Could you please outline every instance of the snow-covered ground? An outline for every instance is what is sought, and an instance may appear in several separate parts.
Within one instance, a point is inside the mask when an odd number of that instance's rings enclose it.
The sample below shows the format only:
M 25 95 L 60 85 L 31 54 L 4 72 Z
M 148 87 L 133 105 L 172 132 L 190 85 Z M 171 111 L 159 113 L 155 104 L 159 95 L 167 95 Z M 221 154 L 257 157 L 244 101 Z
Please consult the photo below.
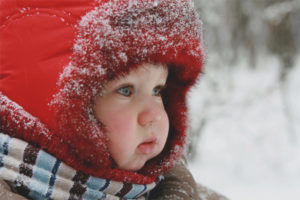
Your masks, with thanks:
M 208 67 L 219 63 L 213 63 L 213 59 L 209 60 L 205 74 L 197 87 L 192 91 L 190 100 L 191 130 L 196 130 L 201 120 L 205 119 L 205 125 L 202 131 L 197 148 L 196 158 L 190 164 L 190 168 L 197 181 L 223 194 L 232 200 L 283 200 L 300 199 L 300 77 L 300 55 L 295 66 L 289 76 L 286 86 L 278 83 L 279 61 L 274 57 L 270 56 L 259 61 L 256 69 L 251 69 L 242 61 L 234 67 L 221 66 L 217 67 Z

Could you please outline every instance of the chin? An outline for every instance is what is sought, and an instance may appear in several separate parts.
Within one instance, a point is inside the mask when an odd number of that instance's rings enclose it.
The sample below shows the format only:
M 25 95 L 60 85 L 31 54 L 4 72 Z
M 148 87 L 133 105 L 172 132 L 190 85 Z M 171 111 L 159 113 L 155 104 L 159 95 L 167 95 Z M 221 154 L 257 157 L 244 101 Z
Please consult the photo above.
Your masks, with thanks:
M 133 166 L 128 170 L 131 171 L 138 171 L 143 168 L 145 163 L 141 164 L 143 165 Z
M 120 166 L 119 164 L 119 168 L 124 170 L 131 171 L 138 171 L 143 168 L 146 162 L 143 162 L 138 164 L 132 165 L 128 164 L 130 165 L 126 165 Z

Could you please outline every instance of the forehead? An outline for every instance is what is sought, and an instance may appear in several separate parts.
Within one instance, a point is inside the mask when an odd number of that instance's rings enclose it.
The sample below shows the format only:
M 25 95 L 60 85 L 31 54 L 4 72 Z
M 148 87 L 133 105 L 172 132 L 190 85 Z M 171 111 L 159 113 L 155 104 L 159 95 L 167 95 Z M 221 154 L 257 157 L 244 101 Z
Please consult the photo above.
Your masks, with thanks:
M 163 64 L 158 64 L 146 63 L 144 64 L 143 64 L 136 69 L 133 70 L 128 74 L 129 76 L 133 74 L 150 74 L 155 73 L 159 75 L 167 75 L 168 71 L 167 65 Z
M 112 80 L 125 80 L 127 79 L 141 77 L 141 76 L 146 77 L 152 77 L 165 79 L 168 75 L 168 68 L 166 64 L 162 64 L 158 63 L 158 64 L 149 63 L 145 63 L 138 66 L 134 69 L 132 69 L 129 73 L 123 74 L 119 76 Z

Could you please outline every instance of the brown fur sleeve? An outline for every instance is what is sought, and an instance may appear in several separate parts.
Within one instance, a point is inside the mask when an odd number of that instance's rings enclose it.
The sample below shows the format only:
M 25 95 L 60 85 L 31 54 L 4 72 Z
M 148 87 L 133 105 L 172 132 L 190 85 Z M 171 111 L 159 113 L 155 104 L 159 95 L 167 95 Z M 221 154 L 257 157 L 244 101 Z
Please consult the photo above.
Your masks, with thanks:
M 192 175 L 187 168 L 184 161 L 182 160 L 175 166 L 164 174 L 164 178 L 159 184 L 150 194 L 150 200 L 166 200 L 170 199 L 175 200 L 228 200 L 228 199 L 205 187 L 196 183 Z
M 19 195 L 11 191 L 11 190 L 7 183 L 4 183 L 6 182 L 0 179 L 0 199 L 3 200 L 27 200 L 26 198 Z

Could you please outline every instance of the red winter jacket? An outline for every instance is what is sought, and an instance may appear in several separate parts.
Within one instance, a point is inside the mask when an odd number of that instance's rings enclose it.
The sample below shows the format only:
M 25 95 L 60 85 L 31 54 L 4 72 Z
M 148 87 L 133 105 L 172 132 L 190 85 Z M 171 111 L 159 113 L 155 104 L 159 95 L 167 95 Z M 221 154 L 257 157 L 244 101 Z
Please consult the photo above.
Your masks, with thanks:
M 176 160 L 182 155 L 186 142 L 187 113 L 186 102 L 186 96 L 189 89 L 196 81 L 201 71 L 203 63 L 203 48 L 201 31 L 201 23 L 191 0 L 109 0 L 70 0 L 66 1 L 56 0 L 0 0 L 0 9 L 0 128 L 6 133 L 40 146 L 75 169 L 91 175 L 119 181 L 128 181 L 140 184 L 153 182 L 157 176 L 173 166 Z M 90 109 L 92 100 L 101 91 L 101 87 L 106 81 L 128 72 L 146 62 L 166 63 L 170 69 L 167 83 L 168 87 L 164 96 L 165 107 L 169 117 L 170 127 L 169 137 L 166 146 L 161 154 L 147 163 L 139 172 L 132 172 L 116 169 L 107 149 L 105 136 L 98 122 L 91 116 Z

